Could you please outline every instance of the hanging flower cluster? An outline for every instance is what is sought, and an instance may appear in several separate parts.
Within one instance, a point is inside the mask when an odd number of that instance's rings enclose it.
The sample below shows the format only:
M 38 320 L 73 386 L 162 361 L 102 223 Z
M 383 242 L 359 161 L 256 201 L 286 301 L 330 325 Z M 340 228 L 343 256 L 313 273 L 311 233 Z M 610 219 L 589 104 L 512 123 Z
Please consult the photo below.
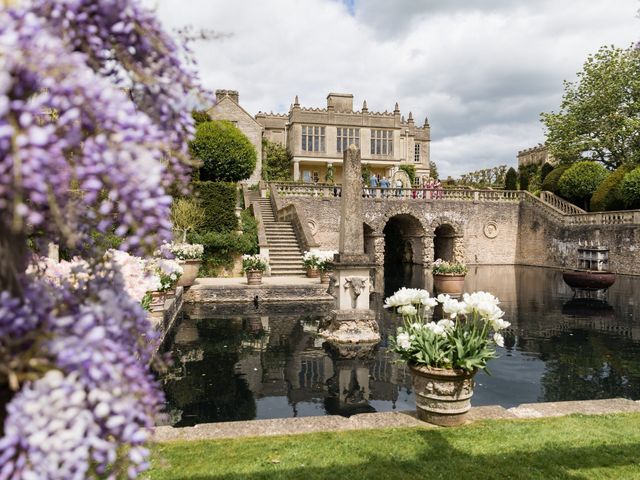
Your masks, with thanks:
M 123 238 L 121 249 L 138 255 L 153 252 L 161 242 L 171 240 L 169 186 L 184 187 L 188 179 L 187 142 L 194 129 L 186 99 L 197 85 L 194 73 L 182 63 L 179 48 L 138 0 L 26 0 L 0 9 L 0 241 L 14 243 L 33 233 L 46 242 L 53 241 L 79 259 L 59 264 L 42 260 L 23 273 L 23 259 L 12 259 L 0 250 L 0 296 L 0 387 L 8 386 L 15 392 L 6 408 L 7 417 L 0 429 L 0 480 L 27 478 L 132 478 L 147 467 L 148 452 L 144 446 L 164 399 L 148 368 L 154 359 L 156 335 L 139 302 L 144 289 L 156 289 L 137 259 L 115 251 L 105 253 L 94 239 L 109 233 Z M 163 263 L 169 277 L 178 275 L 178 269 Z
M 402 288 L 393 295 L 385 300 L 385 308 L 391 308 L 403 317 L 404 325 L 398 328 L 396 337 L 391 339 L 392 349 L 405 361 L 437 368 L 449 368 L 466 370 L 470 372 L 480 369 L 486 369 L 488 361 L 498 355 L 492 345 L 504 346 L 504 340 L 500 332 L 511 325 L 503 319 L 504 312 L 498 307 L 499 299 L 486 292 L 464 293 L 462 302 L 447 295 L 440 294 L 437 298 L 432 298 L 426 290 Z M 436 322 L 428 319 L 434 308 L 440 304 L 443 318 Z

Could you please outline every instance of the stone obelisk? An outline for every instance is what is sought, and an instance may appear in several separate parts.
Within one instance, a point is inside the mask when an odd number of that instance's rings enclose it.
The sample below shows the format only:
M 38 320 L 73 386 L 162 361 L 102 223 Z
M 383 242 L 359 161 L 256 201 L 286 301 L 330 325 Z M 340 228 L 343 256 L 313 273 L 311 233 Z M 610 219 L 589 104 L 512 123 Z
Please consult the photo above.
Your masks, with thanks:
M 344 153 L 339 246 L 339 252 L 334 259 L 333 266 L 335 283 L 336 309 L 332 311 L 330 324 L 319 332 L 332 343 L 365 344 L 379 343 L 380 337 L 374 312 L 369 308 L 370 282 L 370 270 L 374 265 L 369 256 L 364 253 L 362 184 L 360 150 L 352 144 Z

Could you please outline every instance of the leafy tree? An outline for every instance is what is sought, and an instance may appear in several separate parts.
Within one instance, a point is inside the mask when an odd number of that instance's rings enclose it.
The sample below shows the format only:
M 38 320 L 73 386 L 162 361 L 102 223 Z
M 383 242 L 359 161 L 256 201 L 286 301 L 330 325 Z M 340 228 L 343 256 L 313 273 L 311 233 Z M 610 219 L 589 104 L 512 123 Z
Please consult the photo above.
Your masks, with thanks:
M 590 206 L 592 211 L 599 211 L 620 210 L 626 208 L 621 196 L 620 185 L 626 174 L 634 168 L 630 165 L 624 164 L 611 173 L 598 187 L 592 196 Z
M 439 175 L 436 163 L 434 161 L 430 161 L 429 163 L 430 173 L 430 178 L 437 180 L 439 179 Z
M 559 193 L 558 186 L 558 182 L 563 173 L 572 165 L 569 164 L 563 164 L 565 165 L 560 165 L 553 170 L 546 176 L 541 188 L 542 191 L 548 191 L 557 194 Z
M 551 164 L 547 162 L 545 162 L 542 166 L 540 170 L 540 182 L 543 183 L 545 179 L 550 172 L 554 170 L 554 166 Z
M 529 178 L 529 173 L 526 171 L 522 171 L 519 176 L 519 178 L 520 190 L 527 191 L 529 187 L 530 177 Z
M 371 173 L 372 173 L 369 164 L 364 163 L 366 164 L 362 164 L 361 174 L 364 185 L 368 186 L 370 181 Z
M 461 175 L 461 183 L 467 185 L 482 187 L 503 187 L 507 170 L 506 164 L 501 166 L 493 167 L 471 172 Z
M 192 117 L 196 126 L 196 128 L 199 124 L 207 122 L 212 121 L 212 120 L 209 114 L 204 110 L 193 110 L 192 113 Z
M 627 208 L 640 208 L 640 167 L 637 167 L 625 175 L 620 185 L 620 196 Z
M 508 190 L 516 190 L 517 188 L 517 173 L 516 171 L 512 166 L 507 172 L 505 176 L 505 189 Z
M 171 218 L 174 229 L 182 233 L 182 242 L 186 242 L 187 232 L 195 230 L 205 222 L 206 216 L 204 209 L 198 205 L 197 200 L 186 198 L 180 198 L 175 200 L 171 208 Z
M 584 158 L 602 162 L 606 167 L 613 169 L 627 162 L 637 162 L 640 158 L 640 73 L 640 53 L 635 46 L 625 49 L 604 46 L 594 55 L 589 56 L 578 76 L 577 82 L 564 82 L 565 90 L 559 112 L 543 113 L 542 118 L 547 130 L 547 139 L 546 144 L 552 154 L 562 162 L 574 162 Z
M 608 175 L 607 170 L 599 163 L 592 161 L 582 161 L 574 164 L 563 173 L 558 182 L 559 191 L 562 197 L 580 205 L 584 205 L 585 210 L 589 210 L 589 200 L 597 188 Z
M 234 125 L 228 121 L 221 120 L 202 123 L 197 127 L 195 137 L 189 144 L 190 153 L 195 158 L 203 162 L 200 172 L 200 181 L 217 181 L 236 182 L 248 178 L 255 168 L 257 155 L 255 149 L 247 137 Z
M 280 144 L 263 139 L 263 152 L 264 156 L 262 170 L 262 178 L 267 181 L 288 181 L 292 180 L 291 167 L 292 156 L 288 150 Z
M 404 171 L 405 172 L 406 172 L 409 177 L 409 178 L 411 185 L 413 185 L 415 180 L 416 174 L 416 170 L 415 165 L 407 164 L 400 164 L 399 169 Z

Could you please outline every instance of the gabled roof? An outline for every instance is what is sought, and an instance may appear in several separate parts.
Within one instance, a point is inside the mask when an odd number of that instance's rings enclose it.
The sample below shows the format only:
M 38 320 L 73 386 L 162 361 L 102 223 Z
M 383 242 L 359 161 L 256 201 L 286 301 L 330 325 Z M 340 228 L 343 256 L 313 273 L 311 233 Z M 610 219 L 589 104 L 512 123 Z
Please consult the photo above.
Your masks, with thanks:
M 242 112 L 255 123 L 258 127 L 263 128 L 263 126 L 256 121 L 256 119 L 230 97 L 226 96 L 220 100 L 216 102 L 213 106 L 206 110 L 208 114 L 211 110 L 215 110 L 216 106 L 221 104 L 225 102 L 229 102 L 238 109 Z

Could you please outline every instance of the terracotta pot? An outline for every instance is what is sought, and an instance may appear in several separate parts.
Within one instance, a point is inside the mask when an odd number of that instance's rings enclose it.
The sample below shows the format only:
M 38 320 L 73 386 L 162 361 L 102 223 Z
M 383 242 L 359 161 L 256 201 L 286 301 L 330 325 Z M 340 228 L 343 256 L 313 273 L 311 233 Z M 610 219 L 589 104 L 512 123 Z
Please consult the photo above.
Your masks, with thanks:
M 183 273 L 175 286 L 179 286 L 188 287 L 194 284 L 195 280 L 197 277 L 200 266 L 202 262 L 201 259 L 190 259 L 186 260 L 181 260 L 180 263 L 183 268 Z
M 164 305 L 167 298 L 166 292 L 153 291 L 151 294 L 152 298 L 150 306 L 150 313 L 156 313 L 164 311 Z
M 312 268 L 307 268 L 306 271 L 306 276 L 309 278 L 318 278 L 320 275 L 320 273 L 318 269 Z
M 451 426 L 463 424 L 466 420 L 467 414 L 471 407 L 470 400 L 473 394 L 475 371 L 471 373 L 463 370 L 433 368 L 427 366 L 409 363 L 416 400 L 417 415 L 419 419 L 439 426 Z
M 329 271 L 321 271 L 320 274 L 320 283 L 323 284 L 327 284 L 331 281 L 330 280 L 332 273 Z
M 434 274 L 433 276 L 435 289 L 438 294 L 460 295 L 463 293 L 464 289 L 465 274 L 454 275 L 448 274 Z
M 263 272 L 261 271 L 246 271 L 246 273 L 247 281 L 248 285 L 258 285 L 262 284 L 262 280 Z

